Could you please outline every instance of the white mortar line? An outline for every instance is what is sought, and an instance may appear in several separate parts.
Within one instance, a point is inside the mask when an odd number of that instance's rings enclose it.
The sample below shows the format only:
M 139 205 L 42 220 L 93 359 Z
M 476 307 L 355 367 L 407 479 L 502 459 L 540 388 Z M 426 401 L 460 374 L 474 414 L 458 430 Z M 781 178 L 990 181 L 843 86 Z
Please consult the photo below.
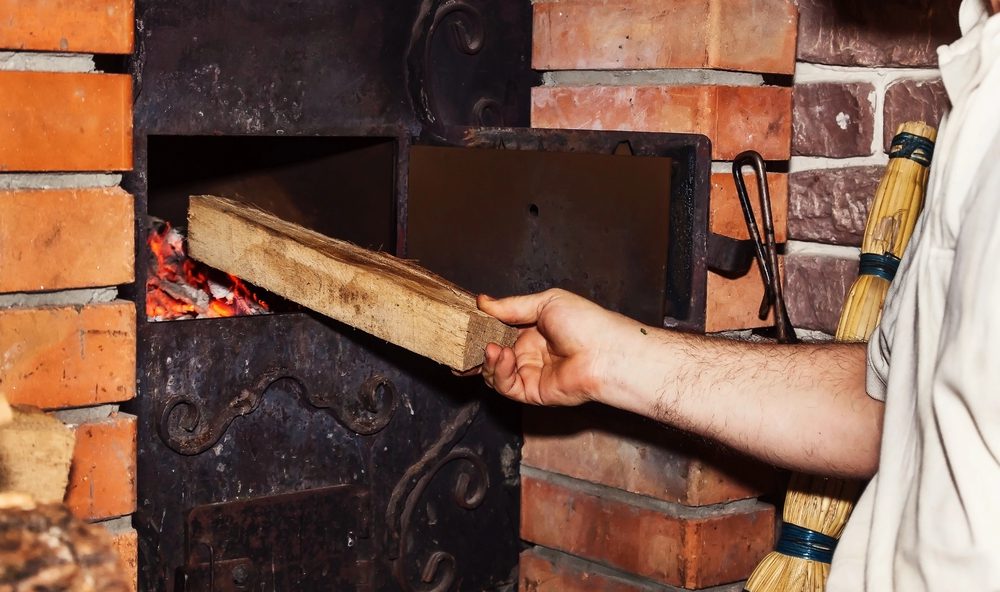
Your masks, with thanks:
M 92 55 L 84 54 L 44 53 L 28 52 L 0 52 L 0 71 L 26 71 L 89 73 L 95 71 L 95 63 Z
M 857 260 L 860 255 L 860 248 L 856 247 L 829 244 L 794 240 L 788 240 L 785 246 L 785 255 L 791 255 L 806 256 L 829 257 L 844 259 Z
M 19 292 L 0 294 L 0 308 L 57 306 L 61 307 L 89 305 L 90 304 L 111 302 L 117 299 L 118 293 L 116 286 L 95 288 L 70 289 L 59 291 L 27 292 Z
M 869 156 L 845 158 L 793 156 L 790 160 L 789 171 L 793 173 L 807 170 L 826 169 L 835 169 L 848 167 L 865 166 L 885 166 L 888 162 L 888 156 L 881 150 L 877 153 Z
M 886 68 L 854 66 L 836 66 L 796 62 L 794 80 L 796 84 L 811 82 L 875 82 L 879 80 L 895 81 L 901 79 L 912 79 L 925 80 L 935 78 L 939 76 L 938 68 Z
M 121 183 L 122 178 L 121 174 L 87 173 L 1 173 L 0 178 L 0 190 L 37 189 L 90 188 L 115 187 Z
M 884 111 L 885 97 L 887 85 L 884 81 L 880 81 L 881 85 L 876 82 L 874 91 L 870 94 L 870 98 L 873 105 L 874 113 L 873 130 L 871 148 L 872 155 L 885 155 L 887 161 L 883 145 L 884 127 Z
M 113 535 L 120 534 L 132 529 L 132 514 L 123 516 L 117 517 L 95 522 L 92 524 L 97 524 L 102 526 L 106 529 Z
M 732 86 L 761 86 L 765 83 L 762 75 L 753 73 L 704 69 L 652 69 L 648 70 L 564 70 L 543 72 L 543 86 L 599 86 L 652 85 L 709 85 Z
M 105 404 L 95 406 L 64 409 L 56 410 L 49 414 L 60 420 L 65 424 L 72 427 L 87 423 L 92 423 L 106 419 L 119 412 L 119 404 Z

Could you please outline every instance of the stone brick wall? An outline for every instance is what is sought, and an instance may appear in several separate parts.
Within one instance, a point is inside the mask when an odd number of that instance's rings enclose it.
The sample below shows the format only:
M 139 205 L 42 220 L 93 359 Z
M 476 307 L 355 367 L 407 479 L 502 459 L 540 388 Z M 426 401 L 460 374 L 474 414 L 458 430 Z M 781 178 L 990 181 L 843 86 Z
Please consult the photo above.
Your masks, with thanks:
M 858 253 L 868 209 L 887 162 L 886 150 L 899 123 L 919 118 L 936 125 L 948 102 L 936 68 L 936 47 L 959 37 L 957 19 L 959 0 L 890 0 L 882 3 L 859 0 L 799 0 L 799 31 L 794 96 L 792 152 L 789 182 L 788 253 L 786 260 L 786 293 L 791 318 L 795 326 L 834 333 L 843 301 L 856 274 Z
M 779 241 L 785 241 L 785 199 L 787 195 L 786 289 L 792 322 L 799 327 L 833 333 L 845 295 L 856 274 L 858 251 L 868 208 L 887 162 L 886 149 L 898 123 L 916 118 L 937 123 L 947 101 L 936 68 L 936 46 L 956 39 L 958 0 L 816 0 L 780 1 L 748 0 L 535 0 L 534 66 L 544 72 L 543 85 L 533 91 L 532 124 L 541 127 L 706 133 L 713 142 L 712 230 L 735 237 L 746 237 L 726 162 L 746 147 L 761 151 L 778 173 L 771 175 L 772 193 L 778 197 Z M 772 542 L 773 509 L 754 498 L 774 488 L 772 471 L 638 419 L 607 410 L 526 410 L 523 467 L 522 538 L 534 545 L 521 555 L 521 590 L 538 591 L 741 589 L 738 583 Z M 733 281 L 709 274 L 708 331 L 721 331 L 759 326 L 755 313 L 761 290 L 757 275 Z
M 772 547 L 774 508 L 755 499 L 761 492 L 775 489 L 774 471 L 641 419 L 604 408 L 526 411 L 522 472 L 521 537 L 533 545 L 521 556 L 520 590 L 563 592 L 610 590 L 623 592 L 704 589 L 737 591 L 758 560 Z M 731 175 L 731 159 L 742 150 L 755 149 L 773 163 L 770 177 L 779 241 L 784 241 L 788 178 L 783 171 L 792 152 L 792 75 L 794 71 L 797 12 L 793 0 L 535 0 L 533 67 L 543 71 L 543 85 L 533 90 L 532 123 L 535 127 L 703 133 L 713 142 L 713 165 L 710 225 L 714 232 L 745 239 L 746 231 Z M 755 314 L 763 291 L 758 274 L 735 280 L 708 275 L 708 331 L 750 328 L 764 324 Z
M 43 408 L 75 429 L 76 443 L 65 502 L 77 517 L 104 525 L 115 534 L 116 545 L 134 573 L 136 560 L 136 537 L 129 516 L 135 509 L 135 418 L 117 411 L 117 404 L 135 395 L 135 312 L 132 302 L 118 298 L 116 286 L 133 281 L 134 221 L 132 197 L 119 187 L 120 172 L 132 167 L 132 90 L 129 75 L 99 72 L 93 54 L 128 54 L 133 50 L 133 0 L 80 0 L 73 2 L 0 1 L 0 183 L 0 388 L 11 403 Z

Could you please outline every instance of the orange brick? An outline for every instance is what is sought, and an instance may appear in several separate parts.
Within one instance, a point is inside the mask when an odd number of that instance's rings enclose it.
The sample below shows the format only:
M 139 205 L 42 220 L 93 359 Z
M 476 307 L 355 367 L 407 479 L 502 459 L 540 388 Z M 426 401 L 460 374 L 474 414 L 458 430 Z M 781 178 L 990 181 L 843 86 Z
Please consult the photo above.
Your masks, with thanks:
M 112 544 L 121 559 L 122 566 L 127 575 L 133 591 L 137 590 L 137 570 L 138 568 L 137 533 L 132 527 L 126 530 L 113 534 Z
M 126 400 L 134 397 L 136 360 L 135 311 L 132 302 L 117 301 L 113 303 L 89 305 L 79 308 L 13 308 L 0 310 L 0 388 L 11 403 L 32 405 L 47 409 L 82 406 Z
M 0 191 L 0 243 L 3 247 L 3 256 L 0 260 L 0 292 L 50 290 L 122 284 L 133 281 L 134 239 L 133 198 L 120 188 L 95 189 Z
M 0 73 L 0 171 L 86 171 L 129 170 L 132 165 L 132 108 L 131 79 L 128 75 L 6 71 Z
M 790 74 L 794 72 L 797 11 L 793 0 L 678 0 L 671 2 L 651 2 L 647 0 L 546 0 L 534 2 L 533 66 L 540 70 L 581 70 L 687 68 L 708 68 L 769 73 Z
M 76 517 L 87 520 L 97 520 L 130 514 L 136 510 L 136 420 L 134 416 L 123 414 L 115 414 L 108 418 L 95 422 L 82 424 L 76 427 L 76 443 L 65 502 Z
M 710 230 L 715 233 L 738 239 L 748 239 L 749 235 L 733 178 L 732 173 L 713 173 L 711 177 L 710 218 Z M 771 200 L 772 215 L 775 228 L 776 241 L 780 243 L 787 241 L 788 185 L 788 175 L 783 173 L 769 173 L 768 178 Z M 758 226 L 763 231 L 757 187 L 756 178 L 751 172 L 745 172 L 744 176 Z
M 22 50 L 124 54 L 131 53 L 133 48 L 134 11 L 133 0 L 35 0 L 28 2 L 24 0 L 0 0 L 0 14 L 4 24 L 0 28 L 0 48 Z
M 524 592 L 677 592 L 676 588 L 658 585 L 652 582 L 642 580 L 572 556 L 539 547 L 534 547 L 521 552 L 519 560 L 519 591 Z M 742 592 L 742 588 L 733 588 L 733 592 Z
M 691 588 L 701 588 L 743 580 L 772 546 L 774 531 L 774 512 L 772 507 L 758 502 L 738 502 L 732 506 L 687 510 L 619 492 L 604 496 L 598 489 L 565 479 L 542 478 L 543 473 L 536 471 L 532 474 L 522 473 L 521 537 L 527 541 L 558 550 L 663 584 Z
M 707 135 L 712 142 L 713 159 L 730 160 L 745 149 L 755 149 L 769 160 L 789 159 L 791 132 L 791 88 L 769 87 L 688 85 L 622 85 L 618 86 L 545 86 L 532 88 L 532 126 L 540 128 L 550 128 L 696 133 Z
M 565 409 L 526 408 L 523 413 L 524 440 L 522 464 L 529 466 L 665 501 L 691 506 L 702 506 L 756 497 L 762 493 L 776 490 L 776 472 L 765 465 L 703 443 L 687 435 L 630 415 L 601 408 L 581 408 Z
M 773 315 L 769 314 L 766 320 L 759 319 L 758 311 L 764 292 L 763 284 L 756 262 L 754 262 L 749 272 L 743 277 L 730 279 L 709 271 L 707 277 L 706 300 L 706 332 L 716 332 L 764 327 L 773 325 Z M 779 267 L 784 270 L 784 258 L 779 255 Z

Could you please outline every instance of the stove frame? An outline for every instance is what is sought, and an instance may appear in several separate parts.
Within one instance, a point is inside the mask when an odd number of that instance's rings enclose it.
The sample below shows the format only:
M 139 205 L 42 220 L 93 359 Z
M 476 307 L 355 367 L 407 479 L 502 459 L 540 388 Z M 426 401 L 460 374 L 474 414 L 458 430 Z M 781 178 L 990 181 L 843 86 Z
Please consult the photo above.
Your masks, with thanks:
M 214 138 L 279 143 L 311 138 L 374 139 L 392 147 L 388 203 L 331 201 L 329 205 L 379 211 L 380 233 L 350 238 L 413 258 L 469 289 L 508 294 L 558 282 L 644 321 L 695 331 L 703 330 L 708 242 L 709 142 L 697 135 L 526 129 L 530 87 L 539 81 L 529 67 L 531 4 L 491 0 L 288 0 L 284 2 L 225 0 L 137 0 L 137 51 L 130 67 L 135 80 L 135 169 L 124 182 L 136 197 L 138 262 L 145 261 L 146 215 L 155 211 L 157 138 Z M 139 417 L 139 507 L 134 521 L 140 536 L 140 588 L 152 590 L 209 590 L 318 589 L 395 590 L 512 589 L 516 584 L 520 430 L 519 409 L 486 391 L 479 382 L 455 378 L 437 366 L 329 320 L 303 311 L 256 317 L 151 323 L 139 312 L 139 396 L 128 408 Z M 593 156 L 600 165 L 615 168 L 615 159 L 641 159 L 650 179 L 643 203 L 663 202 L 663 217 L 615 227 L 603 240 L 615 245 L 633 242 L 658 257 L 635 264 L 600 244 L 580 246 L 571 227 L 545 226 L 543 248 L 526 256 L 523 274 L 484 270 L 483 251 L 457 261 L 448 255 L 449 242 L 435 236 L 433 208 L 474 206 L 466 188 L 415 204 L 410 186 L 416 154 L 440 147 L 492 154 Z M 539 237 L 538 209 L 547 221 L 554 198 L 545 194 L 525 216 L 508 218 L 498 235 Z M 586 219 L 611 197 L 597 192 L 566 204 L 566 220 Z M 557 267 L 568 251 L 586 249 L 587 272 Z M 474 229 L 459 224 L 448 227 L 451 242 L 477 241 Z M 133 295 L 143 312 L 145 266 L 139 263 Z

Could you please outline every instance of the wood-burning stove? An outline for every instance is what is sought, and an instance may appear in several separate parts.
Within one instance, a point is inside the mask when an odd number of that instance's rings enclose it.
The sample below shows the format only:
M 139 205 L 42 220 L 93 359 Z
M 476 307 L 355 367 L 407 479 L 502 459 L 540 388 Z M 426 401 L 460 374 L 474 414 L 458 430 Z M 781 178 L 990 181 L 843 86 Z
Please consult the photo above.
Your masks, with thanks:
M 137 198 L 139 261 L 145 261 L 147 214 L 182 224 L 188 194 L 213 193 L 253 202 L 327 234 L 411 258 L 470 289 L 498 294 L 563 285 L 642 320 L 697 331 L 704 326 L 709 145 L 703 136 L 526 129 L 529 87 L 537 81 L 529 66 L 530 3 L 501 0 L 210 0 L 137 0 L 138 46 L 132 68 L 135 79 L 136 168 L 127 183 Z M 270 315 L 170 322 L 139 321 L 139 395 L 131 409 L 139 418 L 138 512 L 141 588 L 152 590 L 511 590 L 517 556 L 519 411 L 473 381 L 329 320 L 290 308 Z M 139 272 L 134 293 L 143 311 L 145 277 Z

